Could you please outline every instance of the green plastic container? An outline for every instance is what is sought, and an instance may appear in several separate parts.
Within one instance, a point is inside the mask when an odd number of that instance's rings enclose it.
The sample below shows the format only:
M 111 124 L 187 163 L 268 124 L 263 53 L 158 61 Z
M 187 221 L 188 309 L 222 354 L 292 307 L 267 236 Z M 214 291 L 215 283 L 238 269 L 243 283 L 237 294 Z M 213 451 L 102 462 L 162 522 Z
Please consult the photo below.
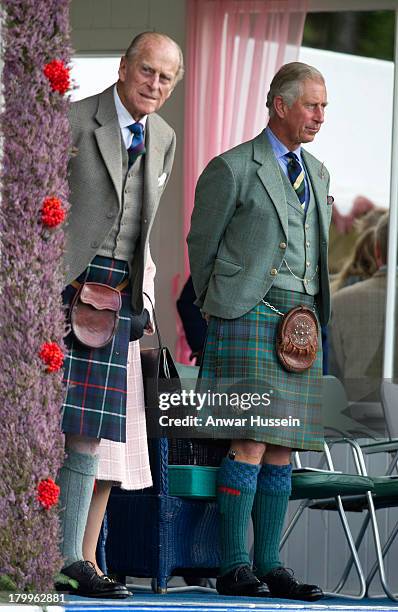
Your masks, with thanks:
M 169 494 L 175 496 L 195 498 L 216 498 L 216 479 L 218 468 L 214 467 L 189 465 L 168 465 L 169 483 Z

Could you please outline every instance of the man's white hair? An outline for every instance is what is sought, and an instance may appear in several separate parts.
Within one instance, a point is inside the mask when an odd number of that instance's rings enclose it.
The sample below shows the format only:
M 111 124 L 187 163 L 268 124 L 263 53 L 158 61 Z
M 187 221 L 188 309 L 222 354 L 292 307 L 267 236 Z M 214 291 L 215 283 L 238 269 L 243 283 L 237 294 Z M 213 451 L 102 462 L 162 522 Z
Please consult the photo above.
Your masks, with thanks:
M 302 85 L 307 80 L 319 81 L 325 83 L 323 75 L 314 67 L 304 63 L 298 62 L 291 62 L 281 67 L 274 77 L 271 83 L 269 92 L 268 92 L 266 105 L 269 110 L 270 119 L 275 115 L 274 102 L 275 97 L 280 96 L 290 108 L 302 93 Z

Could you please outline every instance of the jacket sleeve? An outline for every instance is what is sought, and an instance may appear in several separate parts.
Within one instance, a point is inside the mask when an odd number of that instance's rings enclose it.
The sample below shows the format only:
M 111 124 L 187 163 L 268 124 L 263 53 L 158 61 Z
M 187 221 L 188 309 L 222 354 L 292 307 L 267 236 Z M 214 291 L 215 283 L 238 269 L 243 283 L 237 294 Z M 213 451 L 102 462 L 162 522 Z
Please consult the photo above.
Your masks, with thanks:
M 191 273 L 197 299 L 196 304 L 202 307 L 210 278 L 213 271 L 215 260 L 225 231 L 236 209 L 237 197 L 237 192 L 235 176 L 228 162 L 223 157 L 216 157 L 208 165 L 200 177 L 196 188 L 194 209 L 192 214 L 190 231 L 187 239 Z

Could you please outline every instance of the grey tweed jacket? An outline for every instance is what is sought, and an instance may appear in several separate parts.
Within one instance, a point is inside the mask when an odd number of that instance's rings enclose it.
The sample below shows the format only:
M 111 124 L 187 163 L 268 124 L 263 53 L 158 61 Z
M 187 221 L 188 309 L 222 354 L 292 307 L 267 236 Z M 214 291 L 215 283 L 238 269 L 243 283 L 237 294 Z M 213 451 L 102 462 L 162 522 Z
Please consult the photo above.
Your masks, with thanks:
M 69 163 L 70 210 L 66 227 L 66 250 L 65 255 L 66 285 L 75 279 L 87 266 L 94 257 L 112 227 L 122 203 L 123 178 L 122 167 L 123 142 L 113 98 L 113 85 L 103 92 L 72 104 L 70 114 L 70 123 L 75 151 Z M 169 178 L 175 153 L 175 132 L 158 114 L 151 114 L 147 118 L 145 148 L 144 190 L 141 220 L 141 233 L 136 249 L 129 258 L 130 276 L 132 280 L 132 307 L 135 312 L 141 312 L 143 307 L 142 294 L 143 277 L 148 250 L 147 246 L 150 232 L 161 196 Z

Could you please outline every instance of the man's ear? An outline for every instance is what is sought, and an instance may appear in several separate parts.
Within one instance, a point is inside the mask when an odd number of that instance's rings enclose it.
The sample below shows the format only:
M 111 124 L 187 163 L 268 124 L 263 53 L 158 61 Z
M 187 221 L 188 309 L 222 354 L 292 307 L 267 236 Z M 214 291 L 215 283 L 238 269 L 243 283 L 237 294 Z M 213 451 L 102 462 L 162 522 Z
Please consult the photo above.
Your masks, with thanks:
M 119 80 L 124 83 L 126 71 L 127 58 L 124 56 L 122 57 L 121 58 L 118 72 L 119 78 Z
M 285 116 L 286 106 L 285 102 L 281 96 L 275 96 L 273 102 L 274 110 L 278 117 L 282 118 Z

